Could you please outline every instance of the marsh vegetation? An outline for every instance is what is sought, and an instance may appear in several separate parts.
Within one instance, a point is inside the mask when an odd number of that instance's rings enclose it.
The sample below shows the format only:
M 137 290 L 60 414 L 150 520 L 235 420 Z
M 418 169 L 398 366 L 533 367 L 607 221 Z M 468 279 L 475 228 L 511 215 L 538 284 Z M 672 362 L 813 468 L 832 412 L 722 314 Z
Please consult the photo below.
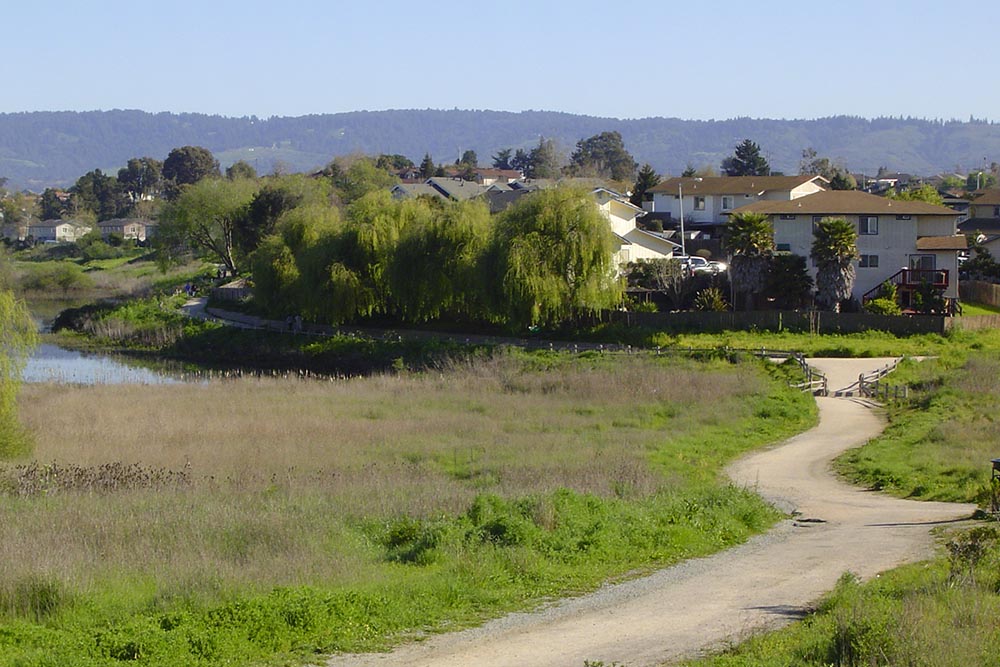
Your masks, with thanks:
M 221 383 L 144 387 L 31 385 L 24 388 L 20 414 L 36 445 L 32 457 L 5 463 L 0 474 L 0 614 L 5 618 L 0 664 L 44 664 L 43 657 L 84 666 L 124 656 L 148 665 L 215 664 L 221 660 L 276 662 L 314 652 L 377 647 L 412 633 L 461 625 L 554 596 L 589 589 L 603 580 L 722 548 L 772 524 L 777 514 L 750 492 L 729 486 L 719 477 L 722 464 L 739 453 L 806 428 L 816 417 L 809 398 L 787 388 L 780 368 L 766 372 L 760 362 L 512 353 L 453 363 L 434 372 L 379 375 L 334 383 L 251 379 Z

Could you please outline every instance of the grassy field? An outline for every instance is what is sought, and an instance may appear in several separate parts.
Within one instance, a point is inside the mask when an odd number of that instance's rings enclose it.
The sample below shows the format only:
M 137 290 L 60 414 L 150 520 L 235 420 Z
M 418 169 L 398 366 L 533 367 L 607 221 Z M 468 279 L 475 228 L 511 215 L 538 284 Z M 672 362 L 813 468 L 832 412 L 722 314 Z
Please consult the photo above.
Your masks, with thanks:
M 0 665 L 105 665 L 128 659 L 144 665 L 287 664 L 322 652 L 379 647 L 415 633 L 453 628 L 557 595 L 587 590 L 605 580 L 729 546 L 770 525 L 778 517 L 755 496 L 720 480 L 721 465 L 741 452 L 799 431 L 815 422 L 811 398 L 787 389 L 784 369 L 765 370 L 758 362 L 699 361 L 638 356 L 509 353 L 441 366 L 432 372 L 384 375 L 334 382 L 251 380 L 185 386 L 119 387 L 27 386 L 21 396 L 22 418 L 36 439 L 32 461 L 7 462 L 0 475 Z

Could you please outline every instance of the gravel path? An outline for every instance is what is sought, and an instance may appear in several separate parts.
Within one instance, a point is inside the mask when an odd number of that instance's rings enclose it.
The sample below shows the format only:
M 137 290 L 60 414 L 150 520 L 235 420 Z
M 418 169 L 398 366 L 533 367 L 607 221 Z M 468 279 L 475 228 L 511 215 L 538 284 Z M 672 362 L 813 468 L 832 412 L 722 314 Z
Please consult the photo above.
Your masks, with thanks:
M 406 644 L 390 653 L 334 656 L 327 667 L 356 666 L 403 667 L 582 667 L 586 660 L 633 667 L 659 665 L 714 649 L 763 629 L 777 627 L 798 618 L 848 570 L 866 579 L 885 570 L 932 554 L 931 528 L 970 517 L 975 506 L 911 501 L 892 498 L 846 485 L 833 476 L 828 463 L 840 452 L 862 444 L 882 431 L 884 420 L 877 408 L 865 401 L 851 398 L 819 398 L 820 424 L 774 448 L 754 454 L 733 464 L 727 472 L 737 483 L 751 487 L 794 516 L 765 535 L 714 556 L 691 560 L 634 581 L 605 587 L 592 594 L 563 601 L 531 613 L 512 614 L 471 630 L 433 636 L 424 642 Z M 890 359 L 814 359 L 809 362 L 827 374 L 831 393 L 856 381 L 859 374 L 884 366 Z

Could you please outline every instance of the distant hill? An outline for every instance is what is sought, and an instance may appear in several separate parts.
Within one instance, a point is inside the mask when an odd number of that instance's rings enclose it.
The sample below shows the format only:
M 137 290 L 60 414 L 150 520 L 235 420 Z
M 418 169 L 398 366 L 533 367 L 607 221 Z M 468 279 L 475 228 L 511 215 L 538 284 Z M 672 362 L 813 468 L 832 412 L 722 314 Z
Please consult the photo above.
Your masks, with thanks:
M 1000 161 L 1000 125 L 984 122 L 933 121 L 897 118 L 866 119 L 842 116 L 811 120 L 774 120 L 742 118 L 718 121 L 691 121 L 669 118 L 626 120 L 537 111 L 511 112 L 450 110 L 392 110 L 260 119 L 118 110 L 94 112 L 43 112 L 0 114 L 0 176 L 8 176 L 11 186 L 36 190 L 69 184 L 95 167 L 114 174 L 131 157 L 148 156 L 163 160 L 172 148 L 190 144 L 208 147 L 225 166 L 241 158 L 255 165 L 260 173 L 270 172 L 277 162 L 296 172 L 324 166 L 335 156 L 354 152 L 403 154 L 418 163 L 426 152 L 437 162 L 453 162 L 465 150 L 474 150 L 484 165 L 498 149 L 535 147 L 540 136 L 554 139 L 567 156 L 579 140 L 604 131 L 617 130 L 638 162 L 649 162 L 661 173 L 679 174 L 687 165 L 716 167 L 744 137 L 758 142 L 774 169 L 796 174 L 802 149 L 810 147 L 858 172 L 873 173 L 878 167 L 924 175 L 948 171 L 981 169 L 985 160 Z

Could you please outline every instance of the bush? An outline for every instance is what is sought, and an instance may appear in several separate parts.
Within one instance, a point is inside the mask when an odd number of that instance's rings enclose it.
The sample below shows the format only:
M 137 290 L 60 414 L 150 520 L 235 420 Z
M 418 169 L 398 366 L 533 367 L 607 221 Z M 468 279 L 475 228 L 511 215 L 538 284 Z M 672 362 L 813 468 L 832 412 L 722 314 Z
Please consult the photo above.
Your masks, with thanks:
M 898 303 L 894 300 L 883 297 L 878 297 L 867 302 L 864 307 L 865 312 L 873 314 L 888 315 L 900 315 L 902 311 Z
M 94 288 L 94 282 L 80 267 L 73 263 L 67 262 L 60 262 L 53 265 L 46 265 L 35 268 L 25 275 L 21 280 L 21 286 L 24 291 L 53 292 L 61 290 L 64 294 L 74 291 L 82 291 Z

